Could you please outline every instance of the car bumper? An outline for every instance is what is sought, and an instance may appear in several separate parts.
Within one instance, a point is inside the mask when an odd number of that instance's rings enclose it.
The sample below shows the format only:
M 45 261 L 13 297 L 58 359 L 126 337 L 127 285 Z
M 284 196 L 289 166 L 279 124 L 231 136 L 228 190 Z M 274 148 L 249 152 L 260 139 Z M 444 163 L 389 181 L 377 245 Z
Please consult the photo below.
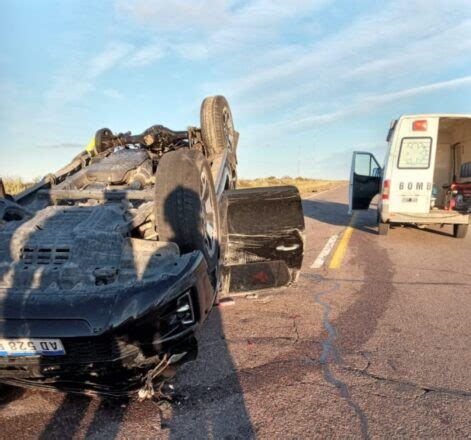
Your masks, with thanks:
M 53 320 L 53 315 L 43 319 L 23 319 L 3 317 L 0 327 L 0 338 L 60 338 L 66 354 L 57 356 L 38 356 L 26 357 L 0 356 L 0 382 L 27 387 L 47 387 L 69 392 L 94 393 L 115 396 L 132 394 L 142 387 L 149 373 L 163 363 L 176 365 L 194 359 L 197 353 L 197 345 L 194 333 L 207 316 L 214 300 L 214 289 L 209 280 L 206 263 L 198 252 L 194 260 L 173 284 L 169 279 L 163 292 L 162 285 L 150 284 L 136 291 L 128 290 L 127 295 L 129 302 L 124 304 L 119 299 L 114 302 L 111 324 L 100 323 L 102 331 L 93 333 L 86 329 L 97 329 L 96 325 L 90 325 L 93 319 L 97 322 L 95 314 Z M 62 313 L 56 309 L 56 316 L 67 316 L 68 308 Z M 158 297 L 158 302 L 149 301 L 150 297 Z
M 121 344 L 121 354 L 116 357 L 110 357 L 112 351 L 117 349 L 117 344 L 111 349 L 100 342 L 95 345 L 93 340 L 84 341 L 64 340 L 64 345 L 70 350 L 68 354 L 62 357 L 42 357 L 20 358 L 4 357 L 0 358 L 0 382 L 21 387 L 42 388 L 82 394 L 96 394 L 114 397 L 133 395 L 144 385 L 149 373 L 156 367 L 163 364 L 176 366 L 195 359 L 197 354 L 197 344 L 194 334 L 194 329 L 190 329 L 173 341 L 169 348 L 151 356 L 145 356 L 139 347 Z M 93 346 L 95 347 L 86 355 L 80 351 Z M 172 362 L 172 356 L 178 360 Z M 97 349 L 97 345 L 103 346 Z M 75 358 L 79 354 L 80 359 Z M 101 354 L 96 352 L 102 350 Z
M 434 210 L 424 214 L 416 213 L 397 213 L 381 212 L 381 218 L 382 222 L 405 224 L 469 224 L 470 218 L 468 214 L 461 213 L 457 211 L 441 210 Z

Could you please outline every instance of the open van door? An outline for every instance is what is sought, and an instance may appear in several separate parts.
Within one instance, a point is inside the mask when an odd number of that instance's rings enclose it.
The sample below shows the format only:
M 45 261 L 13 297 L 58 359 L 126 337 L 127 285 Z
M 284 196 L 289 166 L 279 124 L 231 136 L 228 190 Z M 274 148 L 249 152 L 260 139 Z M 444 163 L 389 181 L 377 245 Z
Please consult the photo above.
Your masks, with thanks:
M 355 151 L 353 154 L 350 180 L 349 195 L 349 214 L 353 210 L 368 209 L 371 202 L 374 196 L 379 193 L 381 188 L 382 172 L 383 171 L 375 157 L 371 153 L 367 152 Z

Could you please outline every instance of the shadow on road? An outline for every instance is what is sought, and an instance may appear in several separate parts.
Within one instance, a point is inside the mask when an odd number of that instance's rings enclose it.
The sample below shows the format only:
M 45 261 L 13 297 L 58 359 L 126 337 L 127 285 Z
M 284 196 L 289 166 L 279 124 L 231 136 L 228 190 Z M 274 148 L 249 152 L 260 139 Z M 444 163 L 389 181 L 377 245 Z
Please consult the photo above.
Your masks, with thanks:
M 179 440 L 184 438 L 201 439 L 248 439 L 255 438 L 255 432 L 245 403 L 243 391 L 233 359 L 229 351 L 225 337 L 223 319 L 218 307 L 215 307 L 205 326 L 202 330 L 199 338 L 201 342 L 200 355 L 195 363 L 185 365 L 176 377 L 177 402 L 173 407 L 173 414 L 166 424 L 169 428 L 169 438 Z
M 416 229 L 415 230 L 421 231 L 425 233 L 430 233 L 446 237 L 453 237 L 453 231 L 452 227 L 448 226 L 448 231 L 446 231 L 439 229 L 434 229 L 429 227 L 421 228 L 411 224 L 412 225 L 404 225 L 404 227 Z
M 352 216 L 348 214 L 348 204 L 346 203 L 333 202 L 324 200 L 304 199 L 303 204 L 304 215 L 323 223 L 339 226 L 347 226 L 351 225 L 355 228 L 371 234 L 377 234 L 377 230 L 376 215 L 361 215 L 361 219 L 351 224 Z M 371 206 L 376 207 L 373 203 Z

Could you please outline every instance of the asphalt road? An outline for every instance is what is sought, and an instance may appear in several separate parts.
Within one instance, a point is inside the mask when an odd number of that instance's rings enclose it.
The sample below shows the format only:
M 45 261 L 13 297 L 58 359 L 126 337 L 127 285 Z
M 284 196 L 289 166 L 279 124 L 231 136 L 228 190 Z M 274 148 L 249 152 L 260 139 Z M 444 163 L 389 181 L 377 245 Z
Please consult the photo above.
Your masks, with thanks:
M 347 214 L 345 187 L 304 200 L 308 241 L 303 273 L 297 285 L 280 291 L 268 291 L 253 299 L 237 298 L 235 304 L 216 308 L 199 337 L 200 353 L 197 361 L 183 366 L 173 383 L 175 390 L 174 402 L 168 406 L 154 402 L 118 401 L 34 391 L 16 391 L 2 396 L 0 403 L 0 437 L 5 438 L 114 438 L 125 439 L 148 438 L 327 438 L 471 438 L 471 237 L 461 240 L 452 238 L 446 229 L 427 231 L 411 228 L 395 228 L 386 238 L 376 235 L 374 210 L 360 213 L 348 229 L 351 219 Z

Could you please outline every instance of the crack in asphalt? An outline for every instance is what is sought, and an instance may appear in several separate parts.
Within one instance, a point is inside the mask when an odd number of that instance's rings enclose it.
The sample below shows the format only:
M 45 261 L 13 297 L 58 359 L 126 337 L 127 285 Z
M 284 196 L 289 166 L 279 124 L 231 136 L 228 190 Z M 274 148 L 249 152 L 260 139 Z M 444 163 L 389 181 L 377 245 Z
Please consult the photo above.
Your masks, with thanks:
M 240 382 L 254 378 L 261 374 L 265 377 L 271 386 L 274 381 L 266 375 L 267 368 L 274 367 L 281 367 L 283 371 L 287 372 L 292 371 L 293 367 L 299 366 L 304 367 L 306 366 L 319 368 L 321 363 L 317 360 L 305 357 L 307 358 L 298 358 L 274 360 L 256 366 L 245 368 L 224 376 L 210 384 L 204 384 L 192 385 L 188 384 L 184 387 L 184 391 L 175 392 L 173 399 L 188 408 L 198 406 L 203 402 L 208 403 L 225 399 L 234 395 L 238 395 L 243 394 L 240 389 Z M 283 383 L 283 386 L 297 386 L 300 384 L 324 386 L 317 382 L 309 382 L 302 379 L 291 384 Z M 257 389 L 263 389 L 263 384 L 257 380 Z
M 368 420 L 366 415 L 358 404 L 353 400 L 348 387 L 346 383 L 335 377 L 330 368 L 330 358 L 336 363 L 341 365 L 342 361 L 335 343 L 337 333 L 335 328 L 330 321 L 330 312 L 331 308 L 329 303 L 323 300 L 324 297 L 340 289 L 340 283 L 332 280 L 333 286 L 326 290 L 322 290 L 315 295 L 315 302 L 321 306 L 323 310 L 323 325 L 327 332 L 328 336 L 324 341 L 322 351 L 320 358 L 320 362 L 325 380 L 337 388 L 341 397 L 343 397 L 347 403 L 354 411 L 360 422 L 362 438 L 366 439 L 370 439 L 368 424 Z M 323 276 L 318 274 L 303 274 L 303 276 L 311 280 L 319 283 L 325 280 Z
M 297 316 L 293 317 L 293 328 L 295 335 L 294 342 L 293 340 L 293 345 L 297 343 L 300 339 L 300 337 L 296 321 L 296 317 Z
M 416 398 L 421 398 L 430 393 L 448 395 L 458 397 L 463 397 L 467 398 L 471 397 L 471 391 L 445 388 L 422 385 L 409 381 L 389 378 L 372 373 L 368 371 L 371 365 L 371 361 L 369 357 L 366 353 L 362 352 L 360 354 L 367 360 L 367 364 L 365 368 L 359 369 L 346 366 L 341 366 L 342 370 L 373 379 L 377 381 L 398 385 L 408 386 L 424 392 Z

